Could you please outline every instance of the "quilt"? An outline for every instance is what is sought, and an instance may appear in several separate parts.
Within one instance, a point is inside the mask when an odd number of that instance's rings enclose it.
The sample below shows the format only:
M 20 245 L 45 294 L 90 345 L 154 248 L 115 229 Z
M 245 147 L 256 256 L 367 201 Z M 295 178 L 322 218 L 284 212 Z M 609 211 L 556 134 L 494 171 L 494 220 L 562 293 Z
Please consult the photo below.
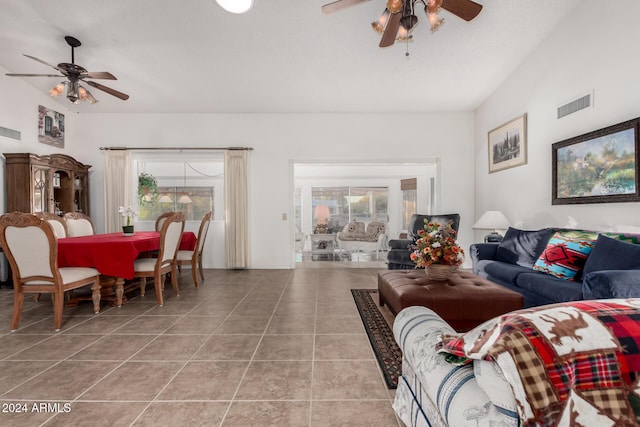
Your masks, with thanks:
M 561 303 L 516 311 L 492 319 L 462 335 L 442 335 L 436 347 L 439 353 L 444 353 L 449 363 L 464 364 L 477 360 L 487 360 L 497 364 L 511 386 L 522 426 L 635 426 L 640 424 L 640 299 L 609 299 Z M 490 398 L 492 392 L 486 391 Z

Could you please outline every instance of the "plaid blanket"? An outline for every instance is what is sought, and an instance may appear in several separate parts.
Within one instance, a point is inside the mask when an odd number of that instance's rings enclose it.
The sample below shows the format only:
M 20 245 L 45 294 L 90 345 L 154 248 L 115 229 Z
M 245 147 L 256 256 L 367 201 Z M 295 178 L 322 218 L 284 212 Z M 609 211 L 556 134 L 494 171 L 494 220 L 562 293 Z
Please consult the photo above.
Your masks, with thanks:
M 449 363 L 464 364 L 476 359 L 496 362 L 511 385 L 522 425 L 528 426 L 628 426 L 640 424 L 640 299 L 611 299 L 563 303 L 516 311 L 493 319 L 464 334 L 456 336 L 442 336 L 437 351 L 445 354 Z M 486 392 L 491 398 L 491 390 Z

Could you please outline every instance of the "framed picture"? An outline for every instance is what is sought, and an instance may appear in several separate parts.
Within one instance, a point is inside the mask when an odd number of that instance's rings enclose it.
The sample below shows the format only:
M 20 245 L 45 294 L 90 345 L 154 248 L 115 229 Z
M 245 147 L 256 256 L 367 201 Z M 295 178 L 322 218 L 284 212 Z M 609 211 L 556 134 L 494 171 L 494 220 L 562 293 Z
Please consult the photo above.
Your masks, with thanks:
M 552 144 L 552 205 L 617 202 L 635 202 L 640 201 L 638 174 L 639 156 L 638 134 L 640 122 L 638 118 Z
M 523 114 L 500 126 L 490 131 L 488 137 L 489 173 L 491 173 L 510 168 L 526 164 L 527 160 L 526 114 Z
M 38 119 L 38 142 L 61 148 L 64 148 L 65 123 L 63 114 L 57 112 L 40 105 L 38 109 L 39 114 Z

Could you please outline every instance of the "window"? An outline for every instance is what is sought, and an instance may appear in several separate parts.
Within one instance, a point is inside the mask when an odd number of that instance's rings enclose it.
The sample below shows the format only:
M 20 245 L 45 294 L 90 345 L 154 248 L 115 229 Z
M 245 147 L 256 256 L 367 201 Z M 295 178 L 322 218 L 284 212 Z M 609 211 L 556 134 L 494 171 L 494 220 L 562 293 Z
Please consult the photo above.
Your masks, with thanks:
M 313 220 L 312 224 L 315 231 L 319 223 L 322 228 L 326 225 L 326 233 L 335 233 L 342 230 L 347 223 L 353 220 L 362 221 L 371 221 L 388 222 L 388 187 L 313 187 L 312 192 L 312 204 Z
M 198 221 L 209 211 L 214 211 L 214 187 L 159 187 L 158 190 L 159 195 L 156 203 L 144 205 L 140 207 L 139 221 L 154 221 L 160 214 L 170 211 L 182 211 L 185 215 L 185 220 L 189 221 L 191 220 Z

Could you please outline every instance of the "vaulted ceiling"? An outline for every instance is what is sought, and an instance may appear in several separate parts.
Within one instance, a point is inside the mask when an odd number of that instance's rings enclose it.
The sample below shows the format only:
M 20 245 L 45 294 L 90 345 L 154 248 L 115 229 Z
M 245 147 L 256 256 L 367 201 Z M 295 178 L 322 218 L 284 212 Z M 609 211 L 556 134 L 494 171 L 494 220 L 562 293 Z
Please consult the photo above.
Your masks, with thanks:
M 109 71 L 117 77 L 117 81 L 99 80 L 103 84 L 130 95 L 130 100 L 122 101 L 96 89 L 90 89 L 98 104 L 82 103 L 70 109 L 83 113 L 286 113 L 473 111 L 484 101 L 581 0 L 475 0 L 485 7 L 475 20 L 466 22 L 443 10 L 444 25 L 432 34 L 422 12 L 411 43 L 399 42 L 388 48 L 378 48 L 379 36 L 369 26 L 385 8 L 385 0 L 371 0 L 330 15 L 321 14 L 320 8 L 328 0 L 255 0 L 254 8 L 244 15 L 228 14 L 212 0 L 2 0 L 0 7 L 0 67 L 4 69 L 0 79 L 18 79 L 3 73 L 51 73 L 56 71 L 21 54 L 29 54 L 54 65 L 71 60 L 71 51 L 63 37 L 71 34 L 83 43 L 75 52 L 75 61 L 90 71 Z M 54 78 L 20 78 L 44 93 L 61 80 Z M 70 103 L 59 96 L 60 103 Z

